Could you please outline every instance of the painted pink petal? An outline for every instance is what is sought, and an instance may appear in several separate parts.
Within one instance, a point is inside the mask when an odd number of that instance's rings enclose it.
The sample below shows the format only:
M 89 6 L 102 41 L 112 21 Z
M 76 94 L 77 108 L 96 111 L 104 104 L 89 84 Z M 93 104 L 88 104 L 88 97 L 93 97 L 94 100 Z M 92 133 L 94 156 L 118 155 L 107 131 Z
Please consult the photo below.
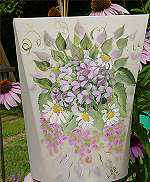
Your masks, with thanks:
M 17 101 L 19 103 L 21 103 L 21 100 L 18 95 L 10 91 L 9 93 L 13 99 Z

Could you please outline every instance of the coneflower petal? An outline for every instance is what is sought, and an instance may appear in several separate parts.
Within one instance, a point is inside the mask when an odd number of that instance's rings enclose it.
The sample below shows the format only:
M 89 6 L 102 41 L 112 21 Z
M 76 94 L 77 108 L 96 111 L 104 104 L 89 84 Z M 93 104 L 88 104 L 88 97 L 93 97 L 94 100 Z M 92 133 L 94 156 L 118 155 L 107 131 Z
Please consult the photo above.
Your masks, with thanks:
M 14 107 L 17 106 L 17 103 L 9 93 L 7 93 L 6 95 L 5 93 L 4 105 L 6 103 L 10 106 Z M 7 108 L 7 107 L 6 106 L 6 108 Z
M 18 94 L 21 94 L 21 90 L 20 89 L 12 88 L 11 91 Z
M 4 104 L 4 95 L 2 93 L 0 96 L 0 104 Z
M 111 4 L 111 8 L 113 8 L 113 9 L 118 11 L 119 12 L 126 13 L 124 14 L 129 14 L 129 13 L 126 9 L 121 6 L 117 4 Z
M 21 100 L 18 95 L 10 91 L 9 93 L 13 99 L 17 101 L 19 103 L 21 103 Z

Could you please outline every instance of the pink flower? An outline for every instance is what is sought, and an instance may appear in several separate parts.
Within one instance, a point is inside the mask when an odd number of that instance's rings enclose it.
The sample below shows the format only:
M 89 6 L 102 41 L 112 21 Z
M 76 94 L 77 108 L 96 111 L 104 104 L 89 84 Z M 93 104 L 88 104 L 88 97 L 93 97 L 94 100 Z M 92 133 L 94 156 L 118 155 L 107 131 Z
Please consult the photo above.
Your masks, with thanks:
M 91 12 L 90 16 L 101 16 L 114 15 L 129 14 L 129 12 L 124 8 L 119 5 L 115 4 L 111 4 L 109 8 L 102 10 L 104 11 L 99 11 L 97 12 L 93 11 Z
M 7 80 L 3 80 L 5 81 L 0 81 L 0 104 L 2 104 L 8 109 L 10 109 L 10 107 L 14 107 L 18 105 L 18 103 L 21 103 L 21 100 L 20 96 L 21 92 L 21 88 L 19 83 L 13 83 Z
M 134 135 L 131 135 L 130 148 L 130 156 L 133 161 L 137 158 L 139 157 L 143 157 L 144 150 L 144 146 L 143 145 L 140 141 L 138 137 Z
M 147 30 L 145 38 L 144 45 L 141 57 L 141 63 L 146 64 L 149 62 L 150 62 L 150 26 Z

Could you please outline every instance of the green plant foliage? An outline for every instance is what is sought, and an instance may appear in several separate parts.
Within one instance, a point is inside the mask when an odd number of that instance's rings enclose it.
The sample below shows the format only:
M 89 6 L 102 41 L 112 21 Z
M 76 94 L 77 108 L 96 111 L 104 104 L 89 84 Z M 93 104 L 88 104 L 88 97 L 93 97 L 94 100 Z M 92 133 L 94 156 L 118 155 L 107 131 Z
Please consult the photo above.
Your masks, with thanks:
M 1 3 L 0 4 L 0 15 L 4 15 L 17 17 L 22 15 L 23 14 L 23 10 L 24 0 L 7 0 Z
M 143 3 L 142 2 L 142 7 L 140 8 L 135 8 L 131 9 L 131 12 L 136 13 L 145 14 L 149 14 L 150 12 L 150 0 L 147 0 L 145 4 Z M 140 1 L 143 2 L 143 0 Z

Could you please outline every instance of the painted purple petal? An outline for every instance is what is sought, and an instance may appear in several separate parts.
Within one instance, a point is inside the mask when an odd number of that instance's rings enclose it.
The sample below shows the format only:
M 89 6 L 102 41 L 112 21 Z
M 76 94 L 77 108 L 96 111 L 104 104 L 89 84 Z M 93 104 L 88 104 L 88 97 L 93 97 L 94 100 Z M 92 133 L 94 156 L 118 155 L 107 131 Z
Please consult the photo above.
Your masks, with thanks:
M 86 78 L 83 76 L 79 76 L 79 80 L 82 81 Z
M 86 100 L 86 103 L 89 104 L 93 101 L 92 100 L 89 96 Z
M 71 108 L 72 112 L 74 113 L 78 113 L 79 111 L 77 105 L 73 105 Z
M 81 87 L 84 87 L 88 81 L 84 80 L 86 81 L 82 81 L 81 83 Z
M 111 87 L 107 87 L 106 89 L 107 93 L 112 94 L 112 88 Z
M 77 98 L 80 104 L 81 104 L 83 99 L 83 96 L 80 92 L 77 96 Z
M 96 42 L 100 44 L 101 44 L 106 40 L 107 36 L 105 29 L 102 33 L 98 34 L 98 36 L 96 38 Z
M 115 49 L 117 50 L 113 50 L 111 54 L 111 58 L 113 59 L 117 59 L 121 57 L 123 50 L 121 49 L 119 50 Z
M 81 63 L 80 66 L 80 67 L 84 69 L 85 67 L 86 69 L 86 64 L 85 63 Z
M 71 85 L 74 86 L 78 85 L 79 84 L 78 81 L 77 82 L 76 80 L 72 82 Z
M 99 102 L 100 102 L 101 97 L 101 93 L 100 95 L 96 97 L 96 101 Z

